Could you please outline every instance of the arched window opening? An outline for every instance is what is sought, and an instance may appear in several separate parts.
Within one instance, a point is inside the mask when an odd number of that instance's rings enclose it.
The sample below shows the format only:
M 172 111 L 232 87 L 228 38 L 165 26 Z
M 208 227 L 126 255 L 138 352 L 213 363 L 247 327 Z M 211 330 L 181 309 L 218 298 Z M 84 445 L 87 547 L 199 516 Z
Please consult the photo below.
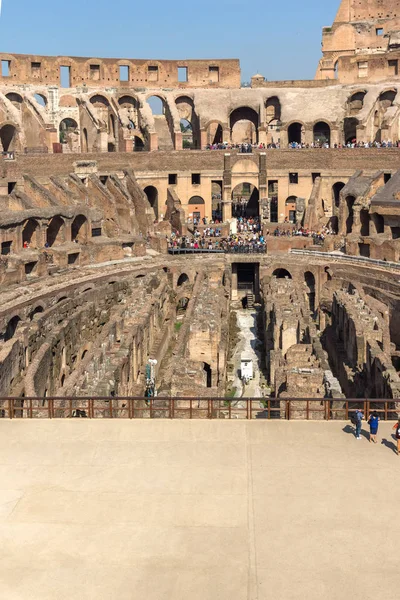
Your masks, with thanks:
M 20 323 L 21 319 L 18 315 L 15 315 L 8 323 L 6 329 L 4 333 L 0 338 L 1 339 L 2 338 L 4 342 L 5 342 L 13 338 L 17 330 L 18 324 Z
M 363 107 L 364 105 L 364 99 L 367 92 L 364 90 L 352 94 L 348 100 L 348 106 L 350 114 L 353 115 L 358 114 Z
M 96 108 L 104 109 L 109 107 L 109 102 L 107 98 L 101 95 L 97 94 L 90 99 L 90 103 Z
M 259 216 L 259 190 L 252 184 L 248 182 L 244 182 L 237 185 L 232 192 L 232 216 L 237 218 L 242 217 L 246 218 Z
M 138 136 L 134 136 L 134 146 L 133 148 L 135 152 L 139 152 L 144 150 L 145 146 L 144 141 L 140 138 Z
M 71 227 L 71 240 L 74 242 L 84 243 L 87 241 L 88 231 L 88 223 L 86 217 L 82 215 L 77 215 L 73 221 Z
M 6 152 L 11 151 L 15 149 L 15 144 L 17 135 L 17 131 L 15 126 L 7 124 L 3 126 L 0 130 L 0 151 L 2 150 Z
M 292 143 L 301 144 L 304 140 L 304 128 L 302 124 L 298 122 L 296 122 L 291 124 L 288 128 L 288 140 L 289 144 L 294 144 Z
M 152 186 L 148 186 L 143 190 L 146 195 L 150 205 L 153 209 L 155 214 L 156 219 L 158 219 L 158 191 L 156 187 Z
M 29 318 L 31 322 L 34 319 L 35 315 L 40 314 L 44 312 L 44 308 L 42 306 L 38 306 L 29 314 Z
M 182 273 L 179 277 L 177 282 L 177 286 L 179 287 L 183 285 L 184 283 L 189 282 L 189 278 L 187 274 L 186 273 Z
M 250 144 L 258 143 L 259 116 L 255 110 L 249 107 L 244 106 L 236 109 L 230 114 L 230 123 L 231 139 L 232 143 L 237 144 L 249 143 Z
M 46 233 L 46 243 L 49 248 L 56 244 L 58 245 L 64 243 L 65 240 L 64 235 L 65 222 L 61 217 L 57 216 L 50 221 Z
M 192 98 L 186 96 L 178 97 L 175 102 L 180 118 L 180 126 L 183 139 L 183 148 L 195 149 L 200 147 L 200 135 L 199 120 Z
M 273 277 L 275 277 L 279 279 L 283 279 L 287 278 L 288 279 L 292 279 L 292 274 L 291 276 L 290 272 L 283 268 L 277 268 L 272 274 Z
M 394 90 L 388 90 L 380 94 L 378 99 L 380 104 L 382 108 L 386 109 L 394 105 L 394 102 L 396 98 L 397 94 L 397 90 L 392 89 Z
M 46 97 L 44 95 L 36 93 L 35 95 L 34 93 L 34 97 L 37 103 L 41 106 L 45 108 L 46 107 L 48 102 Z
M 334 204 L 336 208 L 339 208 L 340 200 L 340 194 L 341 190 L 346 186 L 343 182 L 336 182 L 332 187 L 332 192 Z
M 338 218 L 337 216 L 332 216 L 329 221 L 328 224 L 328 228 L 330 228 L 334 234 L 338 234 L 339 229 Z
M 165 113 L 165 103 L 163 99 L 161 97 L 157 96 L 152 96 L 147 99 L 147 103 L 148 103 L 151 109 L 153 115 L 164 115 Z
M 38 239 L 39 223 L 33 219 L 29 219 L 24 226 L 22 233 L 22 237 L 23 247 L 25 248 L 29 247 L 33 248 L 37 248 L 39 244 L 38 243 Z
M 330 146 L 331 134 L 330 126 L 326 123 L 321 121 L 315 124 L 313 130 L 314 144 L 321 146 L 327 145 Z
M 6 93 L 6 98 L 18 109 L 20 110 L 23 102 L 23 97 L 16 93 L 8 93 L 7 95 Z
M 354 220 L 354 208 L 355 198 L 352 196 L 348 196 L 346 199 L 347 212 L 346 227 L 346 233 L 351 235 L 353 226 Z
M 66 118 L 60 122 L 59 129 L 59 140 L 61 144 L 65 144 L 72 152 L 73 150 L 77 151 L 79 150 L 78 146 L 79 138 L 78 124 L 75 120 L 70 118 Z
M 363 237 L 369 236 L 370 232 L 370 218 L 368 210 L 364 209 L 360 211 L 360 215 L 361 231 L 360 229 L 361 236 L 365 236 Z
M 280 121 L 281 117 L 281 106 L 280 101 L 278 97 L 274 96 L 267 99 L 266 104 L 266 118 L 267 124 L 274 120 Z
M 180 119 L 180 127 L 182 135 L 182 143 L 183 149 L 191 149 L 195 148 L 194 143 L 193 128 L 191 124 L 188 120 L 184 119 Z

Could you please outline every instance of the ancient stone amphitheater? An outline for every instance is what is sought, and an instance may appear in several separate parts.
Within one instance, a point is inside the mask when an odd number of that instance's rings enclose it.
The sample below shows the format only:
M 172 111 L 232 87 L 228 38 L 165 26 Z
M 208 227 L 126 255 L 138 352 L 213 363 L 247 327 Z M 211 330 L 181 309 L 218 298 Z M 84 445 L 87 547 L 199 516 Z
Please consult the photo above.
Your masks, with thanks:
M 240 396 L 233 392 L 240 325 L 234 313 L 243 299 L 255 304 L 254 328 L 260 378 L 255 411 L 268 405 L 278 416 L 286 413 L 285 397 L 322 399 L 306 409 L 331 417 L 342 414 L 348 398 L 400 398 L 400 263 L 400 103 L 398 2 L 389 2 L 383 18 L 378 2 L 368 3 L 368 15 L 344 0 L 334 24 L 323 32 L 323 55 L 314 81 L 270 82 L 256 74 L 249 87 L 242 87 L 238 60 L 145 61 L 1 54 L 0 101 L 0 389 L 2 417 L 80 415 L 79 397 L 92 399 L 81 407 L 86 416 L 143 416 L 150 405 L 143 398 L 154 375 L 161 411 L 188 407 L 184 400 L 171 408 L 170 398 L 198 398 L 189 409 L 210 412 L 210 398 L 220 398 L 219 411 L 240 409 Z M 225 250 L 211 238 L 203 250 L 169 246 L 171 234 L 191 240 L 196 226 L 200 235 L 216 219 L 223 239 L 236 231 L 239 201 L 242 216 L 260 219 L 266 241 L 265 252 Z M 318 233 L 329 229 L 327 236 L 280 235 L 294 229 Z M 292 417 L 302 405 L 294 404 Z

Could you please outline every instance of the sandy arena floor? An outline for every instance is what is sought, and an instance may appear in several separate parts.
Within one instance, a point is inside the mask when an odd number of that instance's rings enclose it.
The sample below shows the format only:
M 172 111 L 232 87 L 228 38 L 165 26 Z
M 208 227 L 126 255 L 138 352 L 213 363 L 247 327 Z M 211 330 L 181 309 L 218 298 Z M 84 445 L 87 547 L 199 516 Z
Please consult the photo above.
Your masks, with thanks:
M 388 441 L 372 447 L 365 438 L 356 442 L 347 423 L 163 421 L 79 421 L 0 421 L 1 458 L 0 473 L 0 597 L 5 600 L 319 600 L 377 600 L 393 597 L 400 582 L 398 543 L 400 539 L 400 458 L 394 454 L 390 425 L 381 425 L 380 437 Z

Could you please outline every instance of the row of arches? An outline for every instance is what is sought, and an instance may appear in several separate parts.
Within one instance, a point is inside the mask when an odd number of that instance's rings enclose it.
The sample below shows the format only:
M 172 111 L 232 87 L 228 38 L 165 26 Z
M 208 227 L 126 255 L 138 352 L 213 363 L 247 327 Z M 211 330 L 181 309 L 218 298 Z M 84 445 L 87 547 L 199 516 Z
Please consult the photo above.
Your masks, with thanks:
M 45 243 L 46 247 L 51 247 L 62 244 L 68 241 L 83 243 L 87 241 L 89 233 L 89 226 L 87 218 L 83 215 L 77 215 L 73 220 L 71 224 L 71 231 L 70 240 L 67 240 L 66 231 L 66 223 L 64 219 L 57 215 L 51 219 L 45 231 Z M 40 248 L 43 244 L 40 234 L 41 228 L 39 222 L 35 219 L 29 219 L 24 225 L 22 231 L 22 243 L 23 247 Z

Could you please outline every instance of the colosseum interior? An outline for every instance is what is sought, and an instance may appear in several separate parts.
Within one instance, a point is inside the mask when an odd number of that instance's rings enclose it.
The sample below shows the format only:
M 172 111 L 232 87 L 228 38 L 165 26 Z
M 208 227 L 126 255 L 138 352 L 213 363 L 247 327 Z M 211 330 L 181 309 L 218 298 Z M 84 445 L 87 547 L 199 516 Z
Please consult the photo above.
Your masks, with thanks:
M 293 398 L 292 417 L 302 406 L 301 398 L 329 399 L 338 416 L 346 398 L 400 398 L 400 75 L 400 18 L 395 12 L 399 2 L 392 1 L 384 17 L 377 1 L 368 3 L 369 13 L 349 0 L 342 1 L 335 23 L 323 31 L 323 52 L 314 81 L 269 81 L 255 74 L 249 88 L 242 88 L 239 60 L 202 60 L 156 61 L 1 54 L 0 101 L 0 301 L 0 392 L 3 416 L 32 417 L 32 399 L 60 398 L 59 410 L 76 415 L 75 397 L 114 399 L 114 409 L 129 417 L 123 398 L 135 398 L 139 416 L 146 409 L 150 363 L 154 365 L 154 389 L 161 407 L 171 398 L 198 398 L 198 407 L 209 398 L 221 398 L 225 411 L 241 404 L 241 398 L 252 397 L 281 415 L 283 399 Z M 242 218 L 259 223 L 265 243 L 249 243 L 238 229 Z M 254 362 L 255 376 L 248 384 L 238 376 L 243 352 Z M 203 240 L 200 248 L 192 246 L 195 233 Z M 219 238 L 210 237 L 210 229 L 219 229 Z

